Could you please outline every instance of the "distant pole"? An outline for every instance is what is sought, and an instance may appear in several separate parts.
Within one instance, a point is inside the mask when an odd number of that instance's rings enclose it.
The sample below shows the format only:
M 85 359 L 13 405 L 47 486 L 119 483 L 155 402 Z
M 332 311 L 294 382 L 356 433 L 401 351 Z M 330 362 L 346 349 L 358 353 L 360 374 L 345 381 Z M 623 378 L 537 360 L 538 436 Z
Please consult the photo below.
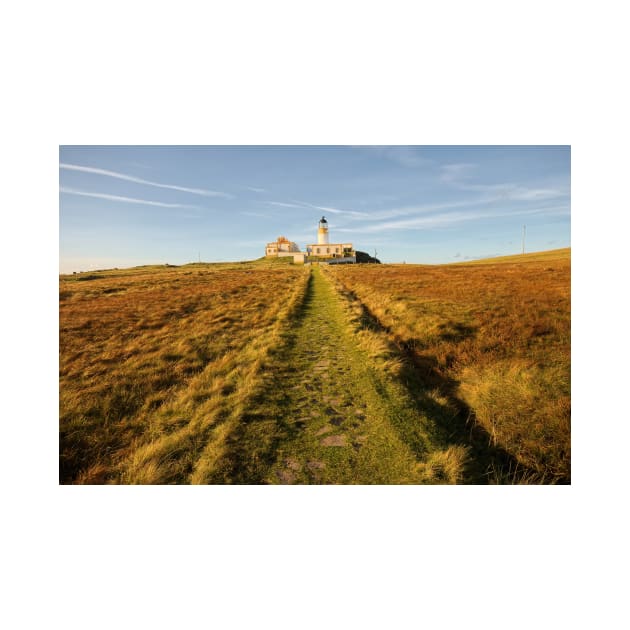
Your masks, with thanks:
M 198 261 L 200 264 L 200 250 L 198 253 Z
M 526 231 L 526 227 L 527 226 L 523 225 L 522 244 L 522 254 L 525 254 L 525 241 Z

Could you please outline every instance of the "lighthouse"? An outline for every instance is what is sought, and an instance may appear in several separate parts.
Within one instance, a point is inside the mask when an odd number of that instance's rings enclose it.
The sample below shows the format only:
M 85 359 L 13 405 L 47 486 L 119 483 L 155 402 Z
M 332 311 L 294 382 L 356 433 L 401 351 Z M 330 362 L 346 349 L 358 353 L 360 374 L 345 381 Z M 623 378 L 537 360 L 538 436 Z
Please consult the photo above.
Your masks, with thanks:
M 356 252 L 354 251 L 352 243 L 330 243 L 328 227 L 328 223 L 325 217 L 321 217 L 318 226 L 317 243 L 306 246 L 307 253 L 306 262 L 343 263 L 352 263 L 356 262 Z
M 327 221 L 323 215 L 319 222 L 318 231 L 318 245 L 325 245 L 329 244 L 328 225 Z
M 325 263 L 329 264 L 338 263 L 356 263 L 356 255 L 352 243 L 330 243 L 328 223 L 323 215 L 318 224 L 317 244 L 306 245 L 306 253 L 301 252 L 296 243 L 289 240 L 283 236 L 278 237 L 275 242 L 266 244 L 265 257 L 293 257 L 294 263 Z

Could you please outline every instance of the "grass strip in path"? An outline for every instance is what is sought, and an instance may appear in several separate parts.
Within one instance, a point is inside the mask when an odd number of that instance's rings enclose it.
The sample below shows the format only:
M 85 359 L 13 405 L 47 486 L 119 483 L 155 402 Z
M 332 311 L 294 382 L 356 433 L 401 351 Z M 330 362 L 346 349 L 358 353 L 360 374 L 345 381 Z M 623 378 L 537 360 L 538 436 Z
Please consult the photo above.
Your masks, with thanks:
M 466 449 L 436 434 L 429 418 L 421 416 L 402 388 L 396 386 L 365 348 L 357 343 L 343 300 L 316 266 L 293 329 L 287 332 L 285 343 L 278 347 L 265 366 L 262 385 L 230 435 L 226 436 L 223 454 L 205 474 L 196 478 L 196 482 L 217 483 L 263 483 L 388 484 L 457 482 L 462 478 Z

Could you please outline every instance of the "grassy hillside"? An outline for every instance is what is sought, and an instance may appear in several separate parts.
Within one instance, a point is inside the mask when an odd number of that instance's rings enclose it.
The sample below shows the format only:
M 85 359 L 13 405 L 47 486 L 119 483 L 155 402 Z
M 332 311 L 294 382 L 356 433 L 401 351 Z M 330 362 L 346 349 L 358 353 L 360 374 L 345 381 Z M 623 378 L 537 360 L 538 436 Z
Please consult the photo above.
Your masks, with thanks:
M 474 265 L 485 264 L 494 264 L 506 262 L 509 263 L 545 262 L 560 261 L 570 258 L 571 252 L 570 248 L 564 248 L 562 249 L 550 250 L 539 252 L 489 258 L 470 261 L 463 263 L 453 263 L 456 264 Z
M 569 481 L 570 477 L 570 249 L 444 266 L 406 265 L 389 265 L 357 268 L 349 266 L 329 270 L 344 287 L 354 293 L 406 352 L 411 353 L 425 381 L 432 382 L 446 395 L 456 399 L 462 411 L 487 432 L 488 440 L 509 452 L 521 466 L 521 472 L 508 471 L 517 480 Z M 497 475 L 505 478 L 506 471 L 497 471 Z
M 62 483 L 543 483 L 570 481 L 570 249 L 452 265 L 357 265 L 302 267 L 280 258 L 239 263 L 144 266 L 60 276 L 60 479 Z
M 304 269 L 293 266 L 258 264 L 158 266 L 60 276 L 60 478 L 63 483 L 146 482 L 187 481 L 195 452 L 208 438 L 209 430 L 231 413 L 248 396 L 249 379 L 277 339 L 279 329 L 303 291 L 306 280 Z

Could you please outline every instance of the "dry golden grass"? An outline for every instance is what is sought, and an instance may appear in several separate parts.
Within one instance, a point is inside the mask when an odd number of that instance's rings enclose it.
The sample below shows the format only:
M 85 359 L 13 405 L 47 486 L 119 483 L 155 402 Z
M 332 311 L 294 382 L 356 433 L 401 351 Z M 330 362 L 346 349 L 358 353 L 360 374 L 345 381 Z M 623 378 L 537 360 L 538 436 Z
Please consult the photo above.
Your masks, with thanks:
M 456 396 L 467 406 L 476 422 L 486 430 L 490 440 L 513 456 L 531 480 L 566 481 L 570 480 L 570 249 L 552 252 L 444 266 L 398 265 L 342 266 L 330 270 L 345 288 L 353 292 L 399 343 L 415 357 L 418 368 L 430 383 L 437 383 L 442 393 Z
M 420 478 L 424 483 L 437 484 L 457 484 L 462 482 L 464 478 L 464 470 L 469 456 L 468 449 L 462 445 L 455 445 L 440 451 L 434 451 L 429 457 L 426 463 L 418 464 L 418 471 L 420 474 Z
M 219 448 L 212 436 L 249 395 L 261 363 L 277 341 L 281 325 L 304 290 L 306 277 L 304 269 L 292 265 L 248 264 L 137 268 L 60 277 L 60 482 L 65 483 L 161 483 L 190 481 L 200 460 L 207 466 L 209 443 Z

